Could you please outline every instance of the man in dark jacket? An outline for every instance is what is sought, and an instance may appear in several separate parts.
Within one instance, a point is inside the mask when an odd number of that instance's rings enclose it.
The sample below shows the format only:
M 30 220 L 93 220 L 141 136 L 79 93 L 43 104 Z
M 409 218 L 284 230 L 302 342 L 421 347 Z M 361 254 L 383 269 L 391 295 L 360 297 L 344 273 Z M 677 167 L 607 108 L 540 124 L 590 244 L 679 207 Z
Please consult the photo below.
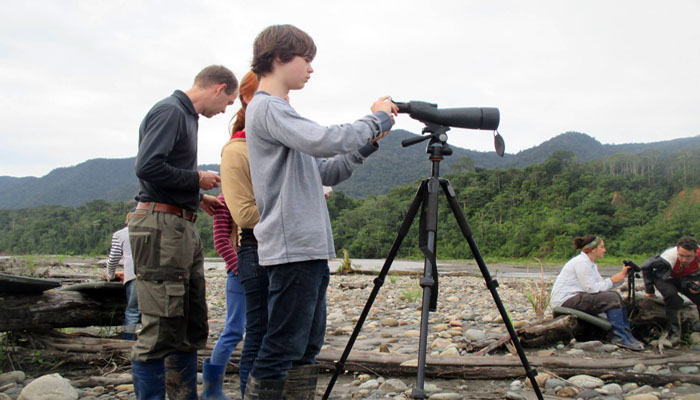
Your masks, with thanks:
M 194 224 L 199 208 L 213 215 L 213 207 L 221 202 L 214 197 L 199 191 L 219 187 L 220 177 L 214 172 L 197 170 L 197 139 L 199 114 L 209 118 L 225 111 L 226 107 L 233 104 L 238 92 L 238 82 L 232 72 L 223 66 L 209 66 L 200 72 L 195 79 L 193 87 L 185 92 L 178 90 L 152 107 L 142 122 L 139 132 L 139 147 L 135 168 L 139 183 L 138 204 L 129 222 L 129 236 L 136 274 L 138 303 L 142 316 L 142 329 L 132 350 L 132 371 L 135 393 L 137 400 L 165 399 L 166 391 L 169 399 L 197 400 L 197 350 L 205 346 L 208 335 L 202 244 Z
M 700 255 L 697 242 L 693 237 L 687 236 L 679 239 L 676 246 L 667 249 L 659 255 L 647 259 L 641 266 L 645 287 L 646 297 L 655 298 L 655 286 L 662 295 L 666 308 L 666 313 L 670 335 L 669 339 L 674 346 L 680 341 L 681 328 L 679 316 L 684 300 L 679 296 L 679 292 L 685 295 L 697 306 L 700 314 L 700 272 L 698 262 Z M 694 331 L 700 331 L 700 321 L 696 321 L 693 326 Z

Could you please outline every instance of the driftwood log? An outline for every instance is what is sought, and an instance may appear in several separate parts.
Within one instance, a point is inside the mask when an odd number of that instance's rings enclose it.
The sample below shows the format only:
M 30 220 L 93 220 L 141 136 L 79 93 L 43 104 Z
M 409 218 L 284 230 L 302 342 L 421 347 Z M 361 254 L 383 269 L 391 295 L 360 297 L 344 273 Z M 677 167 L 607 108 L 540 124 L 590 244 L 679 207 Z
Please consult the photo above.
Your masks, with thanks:
M 528 356 L 529 363 L 540 372 L 547 372 L 567 378 L 574 375 L 585 374 L 611 380 L 659 385 L 677 381 L 700 384 L 700 376 L 675 373 L 666 375 L 637 373 L 629 371 L 634 365 L 642 363 L 648 366 L 672 364 L 676 366 L 700 364 L 700 354 L 668 350 L 665 355 L 660 355 L 644 353 L 634 358 L 583 358 L 552 356 L 548 357 Z M 126 365 L 133 342 L 114 339 L 107 339 L 54 332 L 31 332 L 29 336 L 31 344 L 42 349 L 42 358 L 55 355 L 61 359 L 81 363 L 89 362 L 97 365 L 102 360 L 104 365 L 122 359 Z M 429 356 L 427 358 L 426 376 L 434 378 L 493 379 L 511 379 L 524 377 L 525 372 L 518 358 L 513 356 Z M 357 372 L 391 376 L 416 376 L 415 356 L 410 355 L 352 351 L 344 367 L 345 372 Z M 341 350 L 322 350 L 317 359 L 322 368 L 335 371 L 335 362 L 341 357 Z M 229 372 L 237 370 L 233 365 L 238 363 L 241 351 L 237 350 L 232 355 Z M 210 356 L 214 343 L 209 343 L 206 349 L 199 352 L 200 361 Z M 80 384 L 89 385 L 89 381 Z
M 102 297 L 85 295 L 79 292 L 71 291 L 50 290 L 39 295 L 6 296 L 0 298 L 0 331 L 33 330 L 44 330 L 54 328 L 122 325 L 126 301 L 124 295 Z

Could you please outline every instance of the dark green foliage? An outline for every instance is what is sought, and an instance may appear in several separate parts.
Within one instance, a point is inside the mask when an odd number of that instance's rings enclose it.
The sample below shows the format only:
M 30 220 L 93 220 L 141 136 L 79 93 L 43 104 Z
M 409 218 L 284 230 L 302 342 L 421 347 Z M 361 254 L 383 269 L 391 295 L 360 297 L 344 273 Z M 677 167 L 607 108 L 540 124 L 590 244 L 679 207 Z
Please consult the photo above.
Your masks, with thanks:
M 0 253 L 17 254 L 55 254 L 78 255 L 108 255 L 112 234 L 125 226 L 126 213 L 134 207 L 134 203 L 115 202 L 111 203 L 100 199 L 76 208 L 64 206 L 44 206 L 30 209 L 14 210 L 0 210 Z M 213 246 L 212 218 L 201 212 L 196 224 L 207 256 L 216 256 Z
M 472 171 L 447 176 L 455 190 L 460 204 L 482 253 L 494 257 L 530 257 L 564 259 L 575 254 L 572 243 L 574 237 L 590 233 L 604 236 L 610 255 L 643 255 L 656 253 L 671 245 L 682 235 L 700 235 L 700 188 L 700 176 L 691 172 L 700 169 L 700 146 L 667 155 L 660 152 L 651 152 L 638 155 L 622 154 L 595 161 L 579 162 L 573 152 L 556 151 L 545 162 L 521 169 L 489 170 L 478 168 Z M 418 186 L 418 182 L 393 188 L 388 194 L 359 201 L 332 215 L 336 248 L 347 248 L 354 258 L 385 257 Z M 438 257 L 448 259 L 473 257 L 441 193 L 439 216 Z M 417 248 L 417 227 L 413 225 L 399 252 L 400 257 L 422 257 Z M 337 196 L 342 193 L 333 193 L 330 202 Z
M 457 194 L 457 199 L 483 254 L 493 258 L 529 257 L 565 259 L 575 254 L 572 244 L 573 237 L 591 233 L 603 235 L 611 256 L 636 255 L 640 257 L 658 253 L 684 235 L 700 236 L 700 173 L 700 147 L 686 146 L 674 153 L 664 150 L 634 154 L 617 154 L 598 160 L 582 162 L 571 151 L 555 151 L 542 163 L 521 168 L 496 169 L 466 168 L 466 172 L 446 174 Z M 49 206 L 18 210 L 0 210 L 0 253 L 21 254 L 107 254 L 112 233 L 122 227 L 125 214 L 134 204 L 96 200 L 79 207 Z M 351 198 L 341 191 L 334 191 L 327 202 L 337 249 L 347 249 L 352 258 L 382 258 L 387 255 L 418 187 L 419 179 L 430 175 L 427 167 L 413 183 L 391 187 L 387 194 L 359 200 Z M 444 199 L 441 194 L 439 208 L 438 257 L 444 259 L 473 257 Z M 401 247 L 399 257 L 422 258 L 418 245 L 418 219 L 415 219 Z M 206 255 L 215 255 L 212 242 L 212 219 L 201 212 L 196 225 L 202 239 Z M 394 183 L 387 181 L 387 189 Z

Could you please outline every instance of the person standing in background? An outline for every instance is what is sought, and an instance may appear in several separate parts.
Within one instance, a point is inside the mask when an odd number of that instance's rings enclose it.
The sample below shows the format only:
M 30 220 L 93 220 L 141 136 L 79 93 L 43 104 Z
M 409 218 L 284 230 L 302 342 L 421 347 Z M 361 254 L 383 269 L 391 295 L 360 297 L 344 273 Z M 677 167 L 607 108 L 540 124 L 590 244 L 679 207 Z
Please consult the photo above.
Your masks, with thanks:
M 134 265 L 129 240 L 128 225 L 131 213 L 127 213 L 125 222 L 126 226 L 113 234 L 111 242 L 110 252 L 107 264 L 107 281 L 122 281 L 125 288 L 127 303 L 123 325 L 123 339 L 128 340 L 135 340 L 135 335 L 136 327 L 140 320 L 140 316 L 138 305 L 137 294 L 135 288 L 135 280 Z M 117 272 L 116 270 L 119 263 L 123 258 L 123 271 Z

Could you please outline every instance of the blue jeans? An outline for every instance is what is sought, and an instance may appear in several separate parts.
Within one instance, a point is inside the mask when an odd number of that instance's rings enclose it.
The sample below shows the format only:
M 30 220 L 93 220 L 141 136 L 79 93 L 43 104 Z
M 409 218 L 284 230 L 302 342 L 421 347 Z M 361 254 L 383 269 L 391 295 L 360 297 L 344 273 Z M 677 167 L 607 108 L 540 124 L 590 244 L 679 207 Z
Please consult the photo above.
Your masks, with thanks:
M 124 331 L 130 333 L 134 333 L 136 326 L 140 320 L 140 313 L 138 307 L 137 291 L 135 290 L 136 284 L 136 279 L 133 279 L 124 284 L 126 293 L 127 303 L 123 325 L 125 326 Z
M 268 315 L 267 311 L 268 287 L 269 282 L 267 270 L 259 265 L 258 260 L 257 247 L 239 247 L 238 256 L 238 276 L 245 293 L 246 319 L 246 334 L 239 367 L 240 371 L 241 391 L 244 396 L 248 375 L 256 358 L 264 336 L 267 331 Z
M 237 276 L 231 270 L 227 271 L 226 294 L 226 325 L 215 345 L 211 357 L 211 364 L 218 365 L 224 365 L 228 363 L 231 354 L 243 337 L 244 330 L 246 321 L 245 316 L 245 299 L 243 289 Z
M 315 358 L 322 348 L 326 326 L 326 292 L 329 281 L 329 269 L 327 260 L 312 260 L 266 267 L 269 277 L 268 314 L 268 326 L 251 373 L 256 379 L 285 379 L 287 372 L 291 367 L 315 363 Z

